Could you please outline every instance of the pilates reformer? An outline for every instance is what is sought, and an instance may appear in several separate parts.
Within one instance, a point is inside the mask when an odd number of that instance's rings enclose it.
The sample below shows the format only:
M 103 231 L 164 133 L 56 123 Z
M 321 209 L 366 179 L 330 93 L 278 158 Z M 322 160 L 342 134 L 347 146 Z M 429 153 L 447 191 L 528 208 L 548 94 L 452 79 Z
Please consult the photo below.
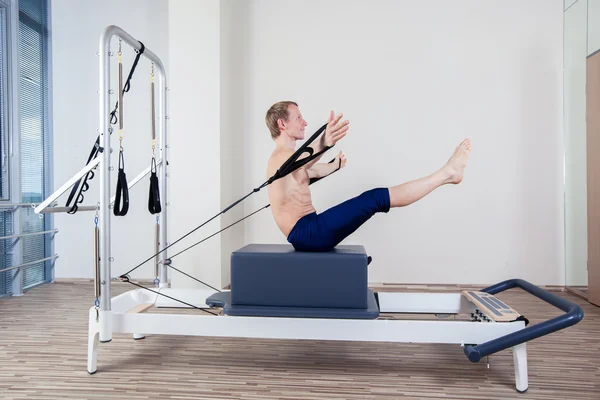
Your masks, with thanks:
M 313 154 L 308 144 L 324 130 L 324 125 L 282 166 L 275 176 L 198 227 L 173 243 L 167 243 L 166 207 L 157 210 L 156 253 L 118 279 L 139 287 L 111 299 L 110 210 L 110 132 L 109 95 L 111 38 L 116 36 L 151 60 L 158 76 L 159 162 L 153 167 L 160 170 L 161 190 L 156 189 L 157 202 L 167 205 L 166 118 L 166 74 L 161 60 L 141 43 L 117 26 L 108 26 L 101 36 L 99 46 L 100 86 L 100 132 L 96 145 L 98 151 L 83 169 L 34 210 L 39 213 L 49 211 L 48 206 L 73 185 L 81 192 L 90 170 L 100 168 L 100 199 L 97 207 L 82 207 L 81 210 L 96 210 L 95 247 L 95 303 L 89 310 L 88 355 L 87 370 L 91 375 L 97 371 L 98 345 L 112 341 L 113 333 L 128 333 L 141 340 L 147 334 L 186 335 L 198 336 L 413 343 L 436 343 L 461 345 L 469 361 L 474 362 L 505 349 L 512 349 L 517 392 L 525 392 L 528 387 L 526 342 L 576 324 L 584 317 L 579 306 L 526 281 L 518 279 L 508 280 L 477 291 L 471 290 L 458 293 L 413 293 L 377 292 L 368 287 L 368 269 L 372 259 L 362 245 L 341 245 L 326 253 L 296 252 L 291 245 L 250 244 L 231 253 L 231 290 L 218 290 L 201 281 L 208 289 L 183 290 L 167 287 L 167 267 L 182 272 L 174 267 L 172 260 L 177 254 L 167 258 L 167 249 L 262 188 L 320 155 Z M 495 296 L 511 288 L 520 288 L 562 310 L 564 314 L 530 327 L 527 318 Z M 129 273 L 151 259 L 155 265 L 155 290 L 138 285 L 129 278 Z M 146 312 L 153 307 L 183 306 L 204 312 L 196 314 L 168 314 Z M 438 319 L 391 319 L 386 316 L 396 314 L 431 314 Z M 447 317 L 467 316 L 463 321 Z M 306 152 L 308 157 L 300 158 Z
M 266 244 L 251 244 L 231 253 L 231 289 L 226 291 L 188 293 L 186 300 L 194 307 L 221 309 L 220 315 L 172 315 L 144 313 L 148 309 L 159 304 L 159 294 L 136 288 L 112 299 L 109 338 L 111 333 L 133 333 L 135 338 L 142 338 L 144 334 L 166 334 L 220 337 L 311 340 L 455 344 L 462 346 L 469 361 L 479 362 L 482 358 L 506 349 L 512 349 L 517 391 L 524 393 L 528 388 L 526 342 L 575 324 L 581 320 L 583 313 L 579 306 L 523 280 L 508 280 L 478 291 L 471 290 L 458 293 L 412 293 L 376 292 L 367 287 L 367 268 L 370 261 L 363 246 L 350 245 L 340 246 L 328 253 L 312 253 L 296 252 L 290 245 Z M 494 295 L 512 288 L 520 288 L 564 311 L 563 315 L 532 326 L 525 317 L 499 299 Z M 88 373 L 96 372 L 98 337 L 102 328 L 92 307 L 90 314 Z M 388 319 L 383 314 L 433 314 L 440 319 Z M 462 315 L 469 319 L 461 320 L 447 318 Z

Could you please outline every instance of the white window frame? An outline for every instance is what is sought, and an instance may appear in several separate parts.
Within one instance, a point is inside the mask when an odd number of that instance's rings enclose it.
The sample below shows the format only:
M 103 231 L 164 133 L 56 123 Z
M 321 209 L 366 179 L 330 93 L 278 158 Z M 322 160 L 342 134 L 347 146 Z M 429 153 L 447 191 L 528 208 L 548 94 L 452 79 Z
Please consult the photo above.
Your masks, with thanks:
M 0 133 L 7 136 L 5 138 L 4 154 L 0 154 L 2 161 L 1 167 L 7 168 L 8 190 L 4 197 L 0 197 L 0 202 L 10 202 L 12 192 L 11 183 L 13 179 L 11 178 L 12 166 L 9 157 L 11 152 L 13 115 L 12 114 L 13 104 L 12 100 L 15 92 L 11 74 L 13 72 L 16 61 L 13 55 L 15 42 L 14 19 L 15 15 L 14 8 L 15 0 L 0 0 L 0 6 L 4 11 L 5 20 L 2 26 L 3 30 L 2 35 L 6 40 L 3 44 L 4 48 L 2 53 L 3 57 L 1 64 L 4 70 L 2 76 L 4 85 L 6 92 L 0 94 L 0 100 L 4 105 L 3 110 L 4 114 L 2 117 L 4 124 L 5 131 Z
M 8 176 L 9 182 L 7 199 L 0 199 L 0 205 L 5 211 L 13 210 L 13 235 L 21 233 L 20 222 L 20 211 L 10 206 L 19 202 L 21 190 L 20 175 L 20 152 L 14 150 L 20 147 L 20 121 L 18 79 L 19 74 L 18 53 L 18 40 L 19 18 L 18 0 L 0 0 L 0 6 L 6 10 L 6 28 L 4 33 L 7 45 L 5 49 L 6 53 L 5 63 L 6 91 L 4 98 L 6 107 L 6 129 L 8 154 L 1 155 L 7 163 L 9 172 Z M 21 268 L 6 272 L 12 275 L 12 295 L 22 295 L 23 291 L 22 282 L 22 273 Z M 22 259 L 21 246 L 14 244 L 11 265 L 20 265 Z

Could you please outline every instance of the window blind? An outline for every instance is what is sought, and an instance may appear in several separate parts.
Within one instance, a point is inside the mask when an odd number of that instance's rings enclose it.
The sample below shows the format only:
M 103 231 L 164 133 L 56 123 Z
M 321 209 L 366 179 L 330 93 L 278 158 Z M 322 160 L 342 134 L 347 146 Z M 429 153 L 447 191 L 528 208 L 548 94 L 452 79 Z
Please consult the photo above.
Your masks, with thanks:
M 4 199 L 8 194 L 9 179 L 4 170 L 8 170 L 7 165 L 7 159 L 1 156 L 6 150 L 6 145 L 8 134 L 8 111 L 6 106 L 8 97 L 7 88 L 7 52 L 8 46 L 6 30 L 7 30 L 7 9 L 0 4 L 0 158 L 0 198 Z M 12 262 L 12 243 L 10 239 L 0 239 L 0 269 L 10 267 Z M 0 212 L 0 236 L 4 236 L 11 235 L 13 226 L 12 221 L 12 212 Z M 12 290 L 12 281 L 10 272 L 0 272 L 0 297 L 11 294 Z
M 9 127 L 8 120 L 8 109 L 7 104 L 8 94 L 7 73 L 8 51 L 7 33 L 6 35 L 8 13 L 5 7 L 0 6 L 0 134 L 0 200 L 9 200 L 9 173 L 7 151 L 8 153 L 8 131 Z
M 43 201 L 50 189 L 50 174 L 49 163 L 52 137 L 49 112 L 50 92 L 50 46 L 48 0 L 19 0 L 19 43 L 20 57 L 19 61 L 21 165 L 21 203 L 38 203 Z M 52 256 L 52 243 L 47 235 L 35 235 L 21 238 L 22 263 L 26 263 Z M 52 229 L 52 216 L 45 213 L 42 219 L 29 208 L 21 208 L 21 233 L 33 233 Z M 48 281 L 48 274 L 52 261 L 46 261 L 23 269 L 23 289 Z

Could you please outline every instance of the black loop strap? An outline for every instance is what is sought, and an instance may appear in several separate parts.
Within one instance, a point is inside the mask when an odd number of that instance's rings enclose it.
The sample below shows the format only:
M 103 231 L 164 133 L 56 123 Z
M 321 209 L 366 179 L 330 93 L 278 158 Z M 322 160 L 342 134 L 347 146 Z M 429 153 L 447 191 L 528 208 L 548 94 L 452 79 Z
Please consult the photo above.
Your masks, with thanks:
M 313 149 L 308 146 L 327 128 L 327 124 L 325 124 L 320 128 L 302 145 L 283 163 L 275 175 L 271 178 L 269 183 L 286 175 L 294 171 L 293 165 L 304 152 L 308 152 L 310 157 L 315 157 L 318 155 L 313 155 Z M 328 150 L 330 148 L 326 148 L 324 151 Z M 317 154 L 320 155 L 321 152 Z
M 124 169 L 124 158 L 123 153 L 124 152 L 120 151 L 119 156 L 119 168 L 117 185 L 116 192 L 115 202 L 113 212 L 115 216 L 124 216 L 127 214 L 129 207 L 129 195 L 128 186 Z M 121 209 L 121 197 L 123 201 L 123 206 Z
M 130 89 L 130 82 L 133 74 L 136 68 L 140 58 L 145 49 L 144 45 L 141 41 L 139 42 L 141 47 L 140 51 L 136 50 L 137 54 L 129 74 L 125 84 L 123 90 L 124 93 L 129 91 Z
M 307 141 L 287 159 L 270 179 L 266 182 L 269 184 L 285 176 L 306 164 L 318 157 L 332 147 L 327 146 L 321 151 L 314 154 L 314 149 L 308 146 L 326 129 L 327 125 L 326 123 L 314 133 Z M 308 153 L 309 157 L 298 160 L 303 153 Z
M 110 114 L 110 123 L 111 125 L 115 125 L 118 121 L 116 114 L 118 110 L 118 101 L 117 101 L 113 110 Z
M 69 207 L 78 192 L 80 185 L 82 189 L 77 197 L 78 200 L 74 203 L 72 207 L 68 212 L 70 214 L 74 214 L 78 209 L 78 203 L 84 202 L 83 193 L 89 189 L 87 181 L 89 179 L 93 179 L 94 175 L 93 169 L 88 172 L 88 173 L 75 183 L 71 191 L 67 200 L 66 207 Z M 97 155 L 99 151 L 99 142 L 100 138 L 99 135 L 88 157 L 86 165 L 88 165 Z
M 162 208 L 160 202 L 159 181 L 156 172 L 156 162 L 154 157 L 152 157 L 151 170 L 150 183 L 148 205 L 148 211 L 152 214 L 160 213 Z
M 312 155 L 310 156 L 296 161 L 290 166 L 286 170 L 282 171 L 282 176 L 284 176 L 290 173 L 307 164 L 327 151 L 332 147 L 325 147 L 322 151 L 312 154 L 312 150 L 308 152 Z

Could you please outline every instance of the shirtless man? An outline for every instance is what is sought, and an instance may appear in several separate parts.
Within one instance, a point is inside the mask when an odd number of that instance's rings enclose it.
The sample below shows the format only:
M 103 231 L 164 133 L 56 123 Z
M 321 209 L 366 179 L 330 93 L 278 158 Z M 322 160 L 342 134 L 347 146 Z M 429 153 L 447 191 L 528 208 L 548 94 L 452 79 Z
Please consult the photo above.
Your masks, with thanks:
M 461 182 L 471 148 L 470 139 L 465 139 L 455 150 L 453 154 L 443 167 L 429 176 L 388 188 L 374 188 L 319 214 L 312 205 L 309 183 L 311 178 L 324 177 L 345 166 L 347 160 L 340 150 L 332 163 L 318 163 L 320 156 L 293 172 L 273 182 L 267 187 L 271 210 L 278 227 L 297 251 L 329 251 L 357 229 L 377 212 L 387 213 L 390 208 L 407 206 L 422 198 L 440 186 L 447 184 L 457 184 Z M 285 101 L 274 104 L 267 112 L 265 120 L 275 144 L 275 148 L 268 162 L 267 171 L 267 178 L 271 177 L 288 158 L 295 152 L 296 141 L 304 139 L 305 128 L 307 124 L 295 102 Z M 326 130 L 311 146 L 316 153 L 335 144 L 347 134 L 349 127 L 349 121 L 340 122 L 342 114 L 335 116 L 332 110 Z

